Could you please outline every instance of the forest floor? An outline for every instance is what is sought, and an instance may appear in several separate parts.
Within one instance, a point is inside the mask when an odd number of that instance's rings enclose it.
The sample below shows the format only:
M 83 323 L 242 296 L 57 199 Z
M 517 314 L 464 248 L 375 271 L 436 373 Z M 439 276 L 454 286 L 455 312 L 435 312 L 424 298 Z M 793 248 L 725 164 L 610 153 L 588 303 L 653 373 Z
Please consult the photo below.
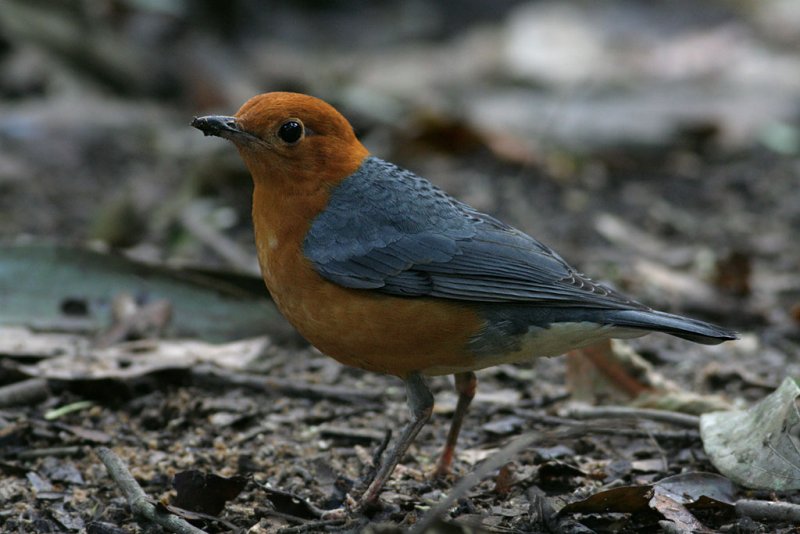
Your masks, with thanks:
M 653 71 L 621 90 L 613 73 L 593 72 L 592 82 L 621 93 L 542 91 L 537 73 L 488 67 L 516 39 L 521 25 L 547 17 L 578 27 L 587 15 L 532 3 L 502 16 L 478 12 L 483 24 L 457 19 L 432 39 L 336 56 L 305 53 L 279 39 L 262 41 L 253 28 L 236 42 L 229 30 L 209 30 L 214 14 L 155 14 L 141 6 L 128 12 L 58 13 L 13 1 L 15 20 L 0 13 L 3 41 L 0 69 L 0 231 L 6 248 L 0 264 L 0 336 L 0 530 L 6 532 L 158 533 L 162 528 L 135 516 L 100 458 L 106 446 L 118 457 L 159 511 L 173 506 L 201 512 L 177 512 L 208 532 L 406 531 L 422 521 L 435 521 L 432 532 L 693 532 L 792 532 L 792 520 L 758 517 L 735 505 L 744 499 L 800 504 L 800 492 L 745 488 L 717 475 L 696 426 L 579 412 L 590 405 L 666 406 L 658 399 L 642 402 L 641 391 L 681 398 L 681 411 L 700 412 L 689 404 L 746 409 L 800 372 L 800 147 L 796 125 L 797 79 L 765 81 L 773 90 L 712 90 L 692 80 L 667 86 Z M 336 520 L 321 512 L 351 504 L 390 430 L 394 435 L 409 417 L 400 380 L 344 367 L 311 348 L 276 315 L 257 277 L 249 218 L 250 182 L 232 147 L 188 128 L 192 115 L 235 111 L 238 101 L 273 86 L 331 95 L 373 153 L 427 177 L 461 200 L 531 233 L 586 273 L 658 309 L 711 321 L 740 331 L 742 340 L 709 347 L 657 334 L 601 349 L 610 358 L 630 348 L 650 367 L 632 391 L 618 380 L 587 381 L 585 355 L 576 354 L 481 370 L 477 394 L 464 424 L 451 478 L 430 480 L 457 400 L 448 377 L 429 379 L 437 401 L 433 416 L 395 472 L 382 495 L 384 509 Z M 261 327 L 229 332 L 218 318 L 214 336 L 196 332 L 177 302 L 155 291 L 126 296 L 123 291 L 83 292 L 93 279 L 79 263 L 36 263 L 30 247 L 102 250 L 150 265 L 185 282 L 186 269 L 201 267 L 246 295 L 244 306 L 263 305 L 272 319 Z M 670 27 L 667 50 L 679 59 L 684 43 L 695 53 L 725 50 L 731 33 L 756 24 L 719 8 L 699 28 Z M 91 33 L 98 49 L 69 48 L 76 34 L 54 32 L 62 41 L 34 38 L 25 27 L 52 20 L 72 29 L 82 17 L 108 18 L 108 29 Z M 798 65 L 798 56 L 776 46 L 762 59 L 761 35 L 754 30 L 736 43 L 741 61 L 757 56 L 769 65 Z M 141 45 L 117 48 L 117 58 L 96 51 L 135 30 L 175 53 L 151 59 Z M 655 499 L 671 475 L 683 492 L 717 496 L 709 505 Z M 360 17 L 301 12 L 309 26 L 331 16 L 346 29 Z M 658 8 L 611 3 L 645 20 L 658 19 Z M 609 500 L 570 511 L 563 506 L 606 492 Z M 26 298 L 49 314 L 34 321 L 19 305 Z M 483 478 L 458 485 L 485 462 L 499 462 Z M 131 306 L 147 324 L 132 324 L 112 303 Z M 12 262 L 31 262 L 21 277 L 8 277 Z M 269 23 L 274 31 L 293 14 L 286 8 Z M 755 108 L 772 117 L 765 124 L 754 123 Z M 244 55 L 247 44 L 270 53 Z M 521 439 L 532 441 L 520 451 L 508 452 Z M 443 511 L 436 506 L 449 495 L 455 501 Z M 379 9 L 362 17 L 385 17 Z

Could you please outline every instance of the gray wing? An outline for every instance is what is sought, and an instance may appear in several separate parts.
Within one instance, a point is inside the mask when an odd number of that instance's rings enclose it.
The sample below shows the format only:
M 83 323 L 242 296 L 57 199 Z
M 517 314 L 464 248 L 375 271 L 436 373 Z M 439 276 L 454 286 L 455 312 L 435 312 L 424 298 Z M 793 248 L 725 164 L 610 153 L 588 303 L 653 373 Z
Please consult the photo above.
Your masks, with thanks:
M 333 190 L 326 210 L 314 219 L 303 244 L 304 254 L 323 277 L 345 287 L 377 290 L 389 294 L 405 296 L 426 296 L 474 302 L 526 302 L 553 305 L 613 308 L 641 308 L 645 307 L 580 275 L 552 250 L 525 234 L 454 199 L 422 178 L 377 158 L 368 157 L 357 171 Z

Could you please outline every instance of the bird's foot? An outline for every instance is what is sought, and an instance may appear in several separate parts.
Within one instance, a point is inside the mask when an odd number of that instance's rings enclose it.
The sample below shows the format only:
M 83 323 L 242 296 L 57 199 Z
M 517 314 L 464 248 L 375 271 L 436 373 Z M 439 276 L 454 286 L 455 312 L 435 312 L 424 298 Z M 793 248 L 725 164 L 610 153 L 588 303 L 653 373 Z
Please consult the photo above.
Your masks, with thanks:
M 439 481 L 447 479 L 451 473 L 451 468 L 454 455 L 454 447 L 450 447 L 446 446 L 440 457 L 436 468 L 431 475 L 431 479 L 435 481 Z
M 440 461 L 439 463 L 430 476 L 430 479 L 434 481 L 439 481 L 447 479 L 451 475 L 450 462 L 445 463 Z

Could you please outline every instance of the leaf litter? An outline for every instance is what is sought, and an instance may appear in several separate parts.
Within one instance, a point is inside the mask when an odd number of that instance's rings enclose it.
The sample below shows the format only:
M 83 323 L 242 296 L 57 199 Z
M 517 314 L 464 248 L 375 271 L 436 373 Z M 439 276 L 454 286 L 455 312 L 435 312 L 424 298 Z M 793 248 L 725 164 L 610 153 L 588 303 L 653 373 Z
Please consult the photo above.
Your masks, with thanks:
M 21 238 L 0 253 L 0 472 L 0 528 L 13 532 L 65 532 L 85 527 L 90 534 L 153 531 L 138 521 L 92 451 L 110 444 L 158 509 L 170 509 L 175 475 L 192 470 L 223 479 L 242 476 L 252 481 L 215 518 L 195 512 L 192 520 L 208 531 L 309 532 L 343 527 L 310 511 L 341 506 L 370 467 L 378 436 L 408 417 L 398 381 L 338 367 L 299 341 L 271 308 L 257 277 L 135 266 L 119 257 L 35 242 L 85 242 L 88 234 L 135 257 L 251 269 L 253 257 L 230 244 L 250 246 L 248 178 L 233 154 L 198 143 L 184 123 L 197 110 L 230 110 L 269 83 L 336 98 L 375 152 L 428 176 L 452 193 L 535 234 L 584 269 L 651 305 L 735 326 L 746 334 L 739 343 L 703 348 L 656 335 L 629 344 L 656 372 L 629 370 L 601 386 L 565 384 L 564 358 L 485 370 L 459 445 L 454 476 L 440 484 L 427 480 L 446 434 L 450 407 L 437 411 L 385 491 L 386 509 L 370 518 L 372 531 L 405 531 L 424 521 L 441 529 L 506 532 L 699 530 L 790 531 L 797 521 L 795 491 L 734 489 L 733 506 L 712 491 L 722 482 L 667 484 L 669 477 L 723 470 L 693 430 L 640 418 L 572 419 L 570 396 L 592 402 L 636 404 L 698 413 L 750 407 L 800 370 L 797 363 L 800 299 L 796 125 L 797 57 L 795 17 L 775 16 L 775 1 L 743 13 L 691 2 L 705 17 L 681 16 L 681 5 L 612 2 L 597 6 L 541 2 L 503 8 L 485 3 L 431 3 L 421 12 L 433 34 L 398 23 L 399 32 L 421 31 L 412 47 L 375 20 L 376 11 L 285 7 L 289 15 L 230 17 L 240 3 L 193 11 L 175 1 L 164 9 L 126 1 L 124 10 L 89 10 L 82 4 L 52 6 L 9 0 L 0 17 L 4 29 L 0 177 L 1 231 Z M 627 497 L 642 510 L 557 514 L 565 505 L 626 487 L 652 489 L 653 496 Z M 285 32 L 290 14 L 332 31 L 316 32 Z M 791 464 L 790 435 L 781 428 L 771 443 Z M 537 437 L 509 456 L 507 447 L 531 429 Z M 447 379 L 433 379 L 437 400 L 453 394 Z M 575 69 L 574 54 L 576 46 L 598 59 Z M 237 31 L 215 32 L 206 19 L 228 21 Z M 547 21 L 557 21 L 573 38 L 547 33 Z M 762 21 L 766 12 L 782 25 L 781 33 Z M 289 496 L 277 506 L 263 488 Z M 497 465 L 476 480 L 468 475 L 488 464 Z M 344 528 L 366 529 L 360 518 Z M 358 27 L 342 37 L 333 28 Z M 530 41 L 549 35 L 546 48 Z M 89 400 L 91 407 L 61 411 Z

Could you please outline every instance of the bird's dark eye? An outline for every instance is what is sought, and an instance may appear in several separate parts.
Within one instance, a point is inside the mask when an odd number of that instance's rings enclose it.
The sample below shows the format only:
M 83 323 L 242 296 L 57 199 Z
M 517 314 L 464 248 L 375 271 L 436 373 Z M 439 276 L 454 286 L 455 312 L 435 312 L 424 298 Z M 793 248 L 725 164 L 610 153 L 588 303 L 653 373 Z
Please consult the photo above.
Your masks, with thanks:
M 278 130 L 278 135 L 280 139 L 289 144 L 293 144 L 300 140 L 303 135 L 303 124 L 298 120 L 292 119 L 283 123 Z

